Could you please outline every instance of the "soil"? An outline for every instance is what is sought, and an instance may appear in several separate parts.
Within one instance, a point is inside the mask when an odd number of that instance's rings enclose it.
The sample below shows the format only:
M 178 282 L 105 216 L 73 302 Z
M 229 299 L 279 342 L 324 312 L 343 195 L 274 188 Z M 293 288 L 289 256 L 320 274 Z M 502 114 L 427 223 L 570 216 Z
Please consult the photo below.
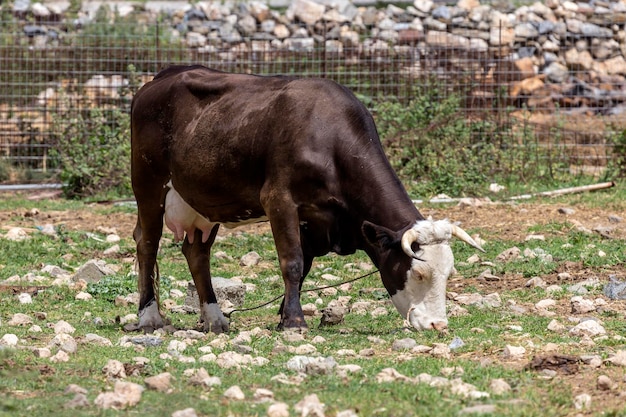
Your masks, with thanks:
M 626 239 L 626 218 L 616 222 L 615 217 L 625 216 L 609 207 L 568 206 L 550 199 L 529 202 L 503 203 L 477 202 L 469 205 L 430 205 L 419 209 L 423 214 L 437 219 L 446 218 L 459 223 L 466 230 L 482 230 L 481 238 L 488 244 L 490 239 L 506 240 L 522 243 L 530 233 L 543 234 L 546 238 L 555 233 L 567 233 L 561 228 L 549 227 L 550 224 L 567 224 L 569 228 L 584 227 L 594 233 L 600 233 L 607 239 Z M 0 227 L 5 230 L 17 226 L 33 229 L 37 225 L 50 223 L 56 226 L 62 224 L 65 229 L 96 232 L 104 230 L 113 230 L 123 238 L 131 238 L 136 219 L 136 215 L 124 213 L 102 214 L 102 204 L 93 204 L 93 210 L 32 212 L 28 211 L 0 211 Z M 622 410 L 626 401 L 626 379 L 624 368 L 607 366 L 592 368 L 586 365 L 567 363 L 566 372 L 558 371 L 555 383 L 566 383 L 571 386 L 574 396 L 585 392 L 593 396 L 591 410 L 581 411 L 580 415 L 590 415 L 605 410 Z M 470 285 L 484 295 L 494 292 L 502 293 L 508 290 L 522 288 L 527 278 L 512 274 L 493 281 L 481 280 L 476 277 L 451 279 L 449 290 L 461 293 Z M 561 264 L 559 271 L 540 277 L 549 284 L 565 284 L 557 276 L 559 272 L 568 272 L 572 283 L 588 278 L 591 272 L 581 263 L 569 262 Z M 243 229 L 249 232 L 269 232 L 268 223 L 243 226 L 235 231 L 224 229 L 219 230 L 222 235 Z M 599 375 L 608 375 L 618 387 L 603 392 L 596 383 Z M 621 281 L 626 280 L 626 262 L 602 272 L 613 274 Z M 609 301 L 613 310 L 626 321 L 626 301 Z M 502 362 L 501 352 L 493 352 L 490 358 L 472 358 L 479 361 Z M 555 311 L 561 322 L 565 322 L 572 313 L 563 308 Z M 510 362 L 511 367 L 522 368 L 530 363 Z M 572 214 L 564 214 L 559 210 L 566 207 L 574 210 Z M 548 363 L 554 363 L 555 357 L 542 359 Z M 41 194 L 32 194 L 31 198 L 37 199 Z M 543 363 L 539 357 L 536 362 Z M 44 194 L 47 199 L 51 196 Z

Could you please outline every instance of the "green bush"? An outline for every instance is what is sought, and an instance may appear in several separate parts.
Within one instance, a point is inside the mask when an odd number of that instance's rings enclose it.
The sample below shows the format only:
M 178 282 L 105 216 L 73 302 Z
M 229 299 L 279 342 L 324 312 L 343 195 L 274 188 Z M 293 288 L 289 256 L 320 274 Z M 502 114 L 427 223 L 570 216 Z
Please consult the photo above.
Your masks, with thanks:
M 426 89 L 407 105 L 395 102 L 384 102 L 379 105 L 376 112 L 377 125 L 392 165 L 401 178 L 407 182 L 421 194 L 445 193 L 453 196 L 483 194 L 481 187 L 488 179 L 488 170 L 484 162 L 492 159 L 495 152 L 493 144 L 486 141 L 478 141 L 472 133 L 472 126 L 467 123 L 458 109 L 460 104 L 458 96 L 444 96 L 435 88 Z
M 111 110 L 94 109 L 78 114 L 72 119 L 61 124 L 61 129 L 58 133 L 55 147 L 60 167 L 60 177 L 64 185 L 64 193 L 69 198 L 80 198 L 111 194 L 116 195 L 130 195 L 131 191 L 130 182 L 130 124 L 129 115 L 119 110 Z

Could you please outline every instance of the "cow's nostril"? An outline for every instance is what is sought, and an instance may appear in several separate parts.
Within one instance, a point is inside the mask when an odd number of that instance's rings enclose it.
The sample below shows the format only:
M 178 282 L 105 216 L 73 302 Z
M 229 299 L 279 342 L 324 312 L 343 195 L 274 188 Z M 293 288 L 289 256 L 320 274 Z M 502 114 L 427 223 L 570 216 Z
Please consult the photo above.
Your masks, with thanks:
M 441 333 L 447 331 L 447 323 L 442 321 L 438 322 L 435 322 L 431 323 L 431 327 L 435 330 Z

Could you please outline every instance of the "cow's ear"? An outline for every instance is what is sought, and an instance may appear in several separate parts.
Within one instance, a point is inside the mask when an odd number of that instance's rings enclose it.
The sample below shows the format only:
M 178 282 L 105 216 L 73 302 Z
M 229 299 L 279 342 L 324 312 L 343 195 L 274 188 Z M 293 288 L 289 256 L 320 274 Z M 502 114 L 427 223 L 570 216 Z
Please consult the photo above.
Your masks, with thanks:
M 368 243 L 373 246 L 382 249 L 388 249 L 399 243 L 396 232 L 393 231 L 382 226 L 377 225 L 368 221 L 365 221 L 362 226 L 362 231 Z

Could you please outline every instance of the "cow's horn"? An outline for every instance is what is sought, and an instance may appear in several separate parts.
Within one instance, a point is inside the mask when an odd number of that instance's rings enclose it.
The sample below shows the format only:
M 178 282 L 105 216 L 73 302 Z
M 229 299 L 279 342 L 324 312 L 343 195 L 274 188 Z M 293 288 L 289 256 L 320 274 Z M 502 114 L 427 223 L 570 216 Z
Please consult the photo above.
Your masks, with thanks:
M 412 243 L 416 242 L 418 238 L 418 232 L 411 228 L 406 231 L 403 235 L 401 241 L 401 245 L 404 252 L 410 257 L 418 259 L 416 254 L 412 251 Z
M 451 231 L 453 236 L 455 236 L 464 242 L 477 249 L 483 252 L 485 252 L 485 250 L 468 235 L 464 230 L 459 227 L 455 225 L 451 224 Z

